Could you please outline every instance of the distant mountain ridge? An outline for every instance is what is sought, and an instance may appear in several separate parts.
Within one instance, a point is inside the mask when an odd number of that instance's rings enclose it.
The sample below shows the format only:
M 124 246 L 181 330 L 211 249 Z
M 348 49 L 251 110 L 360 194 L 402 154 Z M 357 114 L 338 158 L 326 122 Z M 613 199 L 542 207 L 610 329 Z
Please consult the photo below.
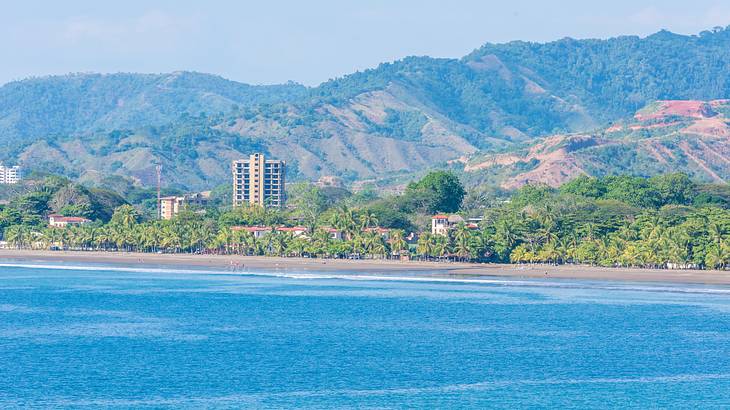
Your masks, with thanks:
M 42 77 L 12 82 L 0 87 L 0 124 L 4 125 L 0 130 L 0 144 L 17 141 L 24 142 L 24 138 L 38 138 L 48 135 L 63 135 L 82 134 L 99 130 L 132 129 L 144 126 L 157 126 L 171 123 L 186 114 L 195 115 L 228 111 L 235 105 L 268 104 L 284 102 L 304 95 L 305 87 L 295 84 L 264 86 L 253 86 L 224 79 L 218 76 L 189 72 L 176 72 L 168 74 L 77 74 Z
M 730 97 L 730 29 L 717 29 L 694 36 L 679 35 L 663 31 L 644 38 L 631 36 L 600 40 L 561 40 L 543 44 L 523 42 L 487 44 L 461 59 L 410 57 L 310 87 L 294 84 L 251 86 L 207 74 L 184 72 L 165 74 L 80 74 L 34 78 L 0 86 L 0 162 L 22 162 L 26 167 L 51 170 L 97 181 L 105 174 L 123 175 L 147 184 L 155 162 L 164 164 L 169 182 L 191 188 L 202 188 L 228 181 L 228 161 L 256 149 L 290 161 L 293 175 L 311 179 L 324 175 L 340 175 L 351 180 L 418 171 L 460 158 L 512 151 L 546 135 L 580 133 L 607 128 L 611 123 L 630 117 L 637 110 L 656 100 L 716 100 Z

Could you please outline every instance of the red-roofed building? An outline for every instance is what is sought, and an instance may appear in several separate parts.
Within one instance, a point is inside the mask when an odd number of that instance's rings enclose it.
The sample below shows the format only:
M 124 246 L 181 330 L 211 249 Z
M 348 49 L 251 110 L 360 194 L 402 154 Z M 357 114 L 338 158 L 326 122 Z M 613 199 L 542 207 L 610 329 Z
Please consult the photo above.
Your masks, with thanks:
M 292 233 L 295 237 L 298 237 L 304 235 L 308 233 L 308 228 L 299 226 L 294 226 L 296 227 L 277 227 L 276 230 L 280 232 L 288 232 Z
M 379 227 L 373 227 L 371 228 L 365 228 L 364 227 L 363 232 L 375 232 L 382 236 L 385 240 L 389 240 L 390 236 L 390 229 Z
M 273 228 L 269 227 L 261 226 L 255 226 L 251 227 L 247 226 L 232 226 L 231 229 L 233 231 L 243 231 L 248 232 L 253 234 L 255 238 L 260 238 L 264 236 L 264 235 L 273 231 Z
M 52 214 L 48 216 L 49 220 L 49 226 L 54 227 L 65 228 L 66 226 L 73 225 L 82 225 L 91 222 L 89 219 L 80 217 L 68 217 L 57 214 Z

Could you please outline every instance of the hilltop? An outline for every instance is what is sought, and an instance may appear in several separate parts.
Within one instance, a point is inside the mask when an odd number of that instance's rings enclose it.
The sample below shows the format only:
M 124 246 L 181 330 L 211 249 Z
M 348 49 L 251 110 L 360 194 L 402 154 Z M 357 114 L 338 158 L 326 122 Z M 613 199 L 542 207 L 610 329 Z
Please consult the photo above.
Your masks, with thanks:
M 513 153 L 538 143 L 551 146 L 545 135 L 563 135 L 550 140 L 559 145 L 567 139 L 580 146 L 618 147 L 602 141 L 616 138 L 595 134 L 657 100 L 717 100 L 730 97 L 730 30 L 717 29 L 692 36 L 679 35 L 663 31 L 647 37 L 626 36 L 603 40 L 564 39 L 544 44 L 523 42 L 487 44 L 461 59 L 410 57 L 310 87 L 292 83 L 264 86 L 242 84 L 209 74 L 182 72 L 167 74 L 78 74 L 37 78 L 13 82 L 0 87 L 0 160 L 10 164 L 20 162 L 28 168 L 56 172 L 99 183 L 108 174 L 130 177 L 141 184 L 152 184 L 154 163 L 164 164 L 167 183 L 196 190 L 228 181 L 228 161 L 257 150 L 289 161 L 292 178 L 315 179 L 323 175 L 338 175 L 349 181 L 416 172 L 468 157 L 470 163 L 496 153 Z M 619 172 L 644 161 L 595 162 L 595 167 L 569 159 L 553 161 L 556 165 L 548 172 L 557 183 L 563 174 Z M 699 126 L 709 147 L 715 134 L 704 124 Z M 664 168 L 656 166 L 638 170 L 649 174 Z M 675 155 L 684 148 L 662 144 Z M 726 175 L 706 164 L 721 180 Z M 671 156 L 665 154 L 667 164 L 672 165 Z
M 558 186 L 580 175 L 601 176 L 620 174 L 648 176 L 681 171 L 697 179 L 717 183 L 726 183 L 730 175 L 730 100 L 699 101 L 695 100 L 666 100 L 652 103 L 638 111 L 632 118 L 616 123 L 607 128 L 593 132 L 551 136 L 537 140 L 526 147 L 499 154 L 475 155 L 470 158 L 462 158 L 467 173 L 488 178 L 508 189 L 516 188 L 529 183 L 541 183 Z

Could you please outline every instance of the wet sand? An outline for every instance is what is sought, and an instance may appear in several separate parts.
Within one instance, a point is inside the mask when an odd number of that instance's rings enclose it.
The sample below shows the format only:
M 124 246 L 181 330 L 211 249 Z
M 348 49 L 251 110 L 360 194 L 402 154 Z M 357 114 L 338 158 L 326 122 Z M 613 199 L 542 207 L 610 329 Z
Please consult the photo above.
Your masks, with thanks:
M 425 278 L 441 278 L 448 277 L 464 279 L 486 277 L 535 278 L 550 278 L 644 282 L 713 284 L 730 285 L 730 271 L 637 269 L 621 268 L 608 268 L 574 265 L 553 266 L 549 265 L 521 265 L 461 263 L 373 260 L 351 260 L 210 255 L 163 254 L 104 252 L 13 250 L 0 250 L 0 263 L 22 263 L 105 264 L 129 267 L 146 266 L 187 268 L 242 272 L 254 270 L 292 272 L 329 272 L 361 274 L 396 275 L 406 273 Z

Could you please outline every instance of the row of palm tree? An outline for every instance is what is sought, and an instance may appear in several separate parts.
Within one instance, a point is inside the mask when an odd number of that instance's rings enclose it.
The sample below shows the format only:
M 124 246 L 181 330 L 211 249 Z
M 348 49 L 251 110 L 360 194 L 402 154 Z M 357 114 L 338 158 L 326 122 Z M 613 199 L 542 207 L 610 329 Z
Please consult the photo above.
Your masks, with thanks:
M 54 247 L 85 250 L 194 253 L 211 252 L 226 254 L 291 256 L 387 258 L 407 256 L 424 260 L 492 261 L 522 263 L 581 264 L 667 268 L 705 267 L 719 269 L 730 267 L 730 218 L 727 212 L 719 210 L 699 210 L 681 217 L 663 218 L 656 213 L 648 212 L 630 220 L 577 218 L 547 204 L 542 207 L 526 207 L 517 211 L 507 210 L 483 222 L 481 229 L 471 229 L 463 223 L 458 224 L 447 236 L 422 233 L 413 247 L 409 246 L 402 230 L 391 230 L 386 236 L 376 228 L 379 220 L 375 214 L 342 206 L 332 212 L 326 222 L 328 226 L 315 228 L 309 235 L 301 236 L 272 229 L 263 235 L 219 225 L 216 221 L 191 214 L 180 215 L 172 220 L 142 222 L 132 206 L 123 206 L 117 209 L 111 221 L 105 225 L 93 224 L 63 228 L 35 228 L 24 225 L 13 225 L 5 230 L 5 240 L 12 246 L 20 248 L 49 248 Z M 342 239 L 333 239 L 330 234 L 330 226 L 343 233 Z
M 327 229 L 318 229 L 310 236 L 296 236 L 290 232 L 283 232 L 273 229 L 261 236 L 244 230 L 236 230 L 226 227 L 218 229 L 214 224 L 197 221 L 157 221 L 146 223 L 138 223 L 128 220 L 120 223 L 111 223 L 104 226 L 90 225 L 72 226 L 65 228 L 50 227 L 40 230 L 22 225 L 17 225 L 7 228 L 4 239 L 12 246 L 18 248 L 59 248 L 79 250 L 92 250 L 188 253 L 214 252 L 227 254 L 256 255 L 345 257 L 353 255 L 382 258 L 402 255 L 408 250 L 402 230 L 391 230 L 389 241 L 377 231 L 357 231 L 344 240 L 334 240 Z
M 561 229 L 554 221 L 560 221 L 560 216 L 552 220 L 543 216 L 525 217 L 526 222 L 509 227 L 501 225 L 496 227 L 493 243 L 508 242 L 509 260 L 514 263 L 545 263 L 556 264 L 573 263 L 597 265 L 654 268 L 701 268 L 724 269 L 730 265 L 730 244 L 727 227 L 730 223 L 723 215 L 701 214 L 673 225 L 653 214 L 646 214 L 629 224 L 599 226 L 591 222 L 579 224 L 571 230 Z M 536 221 L 535 225 L 525 230 L 525 226 Z

